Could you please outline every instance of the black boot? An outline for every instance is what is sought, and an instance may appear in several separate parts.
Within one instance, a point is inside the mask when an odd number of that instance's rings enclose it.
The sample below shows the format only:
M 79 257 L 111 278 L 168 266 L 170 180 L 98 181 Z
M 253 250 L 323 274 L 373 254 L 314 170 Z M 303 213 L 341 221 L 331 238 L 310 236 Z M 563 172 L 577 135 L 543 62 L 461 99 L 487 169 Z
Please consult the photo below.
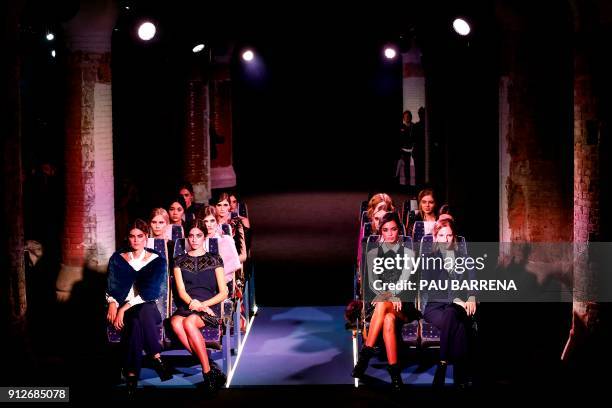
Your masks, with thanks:
M 138 377 L 135 375 L 127 375 L 126 378 L 126 386 L 127 394 L 128 398 L 134 398 L 136 393 L 138 382 Z
M 215 388 L 219 389 L 225 386 L 227 379 L 227 378 L 224 372 L 217 366 L 213 364 L 211 367 L 210 374 L 211 372 L 213 377 Z
M 167 381 L 173 378 L 173 375 L 169 366 L 159 357 L 153 359 L 153 367 L 157 373 L 161 381 Z
M 437 367 L 434 377 L 433 382 L 433 386 L 436 388 L 440 388 L 444 387 L 447 367 L 447 363 L 445 362 L 440 362 Z
M 395 363 L 397 364 L 389 365 L 387 369 L 391 377 L 391 383 L 392 391 L 397 392 L 401 391 L 402 385 L 403 387 L 403 382 L 401 376 L 401 370 L 399 364 Z
M 207 397 L 211 397 L 215 395 L 216 395 L 217 389 L 215 378 L 215 375 L 212 369 L 207 373 L 202 372 L 204 381 L 202 385 L 203 390 Z
M 352 372 L 352 377 L 357 378 L 362 378 L 364 375 L 369 363 L 369 361 L 374 354 L 374 348 L 372 347 L 364 346 L 360 352 L 358 360 Z

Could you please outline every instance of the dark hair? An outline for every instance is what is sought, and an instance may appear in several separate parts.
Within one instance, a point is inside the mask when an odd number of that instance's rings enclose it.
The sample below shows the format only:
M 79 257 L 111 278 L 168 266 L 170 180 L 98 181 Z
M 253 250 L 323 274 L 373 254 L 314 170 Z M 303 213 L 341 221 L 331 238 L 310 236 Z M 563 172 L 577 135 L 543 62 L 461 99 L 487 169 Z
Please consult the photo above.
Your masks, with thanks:
M 428 188 L 420 191 L 418 195 L 418 200 L 417 202 L 418 208 L 420 212 L 422 211 L 421 206 L 421 201 L 424 197 L 429 195 L 433 198 L 434 202 L 434 211 L 433 211 L 437 218 L 437 199 L 435 194 L 433 190 Z
M 389 222 L 390 222 L 394 221 L 399 229 L 400 229 L 400 234 L 398 235 L 403 235 L 404 233 L 401 229 L 402 224 L 401 223 L 399 216 L 396 212 L 387 212 L 382 218 L 380 222 L 379 223 L 378 227 L 379 235 L 382 230 L 383 225 Z
M 207 229 L 204 220 L 200 218 L 196 218 L 192 223 L 190 223 L 187 233 L 192 229 L 195 228 L 197 228 L 206 233 L 207 233 Z
M 221 192 L 212 200 L 211 204 L 214 205 L 215 205 L 220 202 L 226 200 L 227 200 L 229 204 L 230 200 L 230 196 L 233 195 L 226 192 Z
M 183 197 L 181 196 L 177 196 L 176 198 L 169 202 L 168 208 L 174 203 L 176 202 L 180 204 L 182 206 L 183 210 L 187 210 L 187 206 L 185 201 Z
M 188 182 L 182 182 L 178 187 L 178 192 L 183 189 L 187 189 L 193 196 L 194 194 L 194 192 L 192 184 Z
M 133 229 L 138 229 L 142 231 L 148 236 L 149 234 L 149 224 L 143 220 L 139 218 L 137 218 L 132 222 L 128 224 L 127 229 L 128 234 L 129 236 L 129 232 Z

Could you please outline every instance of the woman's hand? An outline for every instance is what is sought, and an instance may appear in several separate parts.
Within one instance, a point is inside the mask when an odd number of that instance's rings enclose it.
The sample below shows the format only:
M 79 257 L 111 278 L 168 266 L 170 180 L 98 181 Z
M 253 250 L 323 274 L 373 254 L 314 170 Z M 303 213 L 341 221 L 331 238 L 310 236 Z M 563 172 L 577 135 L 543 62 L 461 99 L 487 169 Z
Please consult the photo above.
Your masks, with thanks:
M 473 300 L 468 300 L 468 301 L 464 303 L 463 307 L 464 307 L 468 316 L 471 316 L 475 314 L 476 310 L 476 302 Z
M 110 324 L 114 324 L 115 319 L 117 315 L 117 304 L 113 301 L 108 304 L 107 319 L 108 323 Z
M 198 300 L 193 298 L 189 304 L 189 310 L 199 311 L 202 306 L 202 303 Z
M 400 301 L 393 301 L 392 303 L 394 311 L 399 312 L 401 311 L 402 307 L 402 302 Z
M 125 310 L 123 307 L 119 309 L 113 322 L 114 327 L 118 330 L 122 330 L 124 326 L 124 315 L 126 308 Z
M 216 316 L 216 315 L 212 309 L 208 306 L 206 306 L 202 304 L 202 305 L 198 311 L 207 313 L 208 314 L 212 316 Z

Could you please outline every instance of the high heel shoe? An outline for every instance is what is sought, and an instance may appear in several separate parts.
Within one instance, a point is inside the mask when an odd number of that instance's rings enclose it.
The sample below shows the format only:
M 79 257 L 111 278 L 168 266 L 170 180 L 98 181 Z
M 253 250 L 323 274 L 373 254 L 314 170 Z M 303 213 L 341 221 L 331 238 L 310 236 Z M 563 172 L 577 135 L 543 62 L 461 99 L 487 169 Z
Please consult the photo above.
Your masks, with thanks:
M 210 373 L 212 373 L 212 375 L 215 387 L 217 390 L 221 388 L 226 385 L 227 378 L 224 372 L 221 370 L 215 365 L 211 365 L 211 368 Z
M 154 369 L 157 373 L 162 382 L 167 381 L 173 378 L 172 370 L 170 368 L 160 357 L 153 359 L 153 367 Z
M 403 385 L 403 382 L 401 376 L 401 370 L 399 364 L 395 363 L 397 364 L 389 365 L 387 369 L 391 377 L 391 383 L 392 391 L 394 392 L 400 392 Z
M 369 361 L 374 354 L 374 348 L 372 347 L 364 346 L 360 352 L 358 360 L 351 374 L 353 378 L 362 378 L 364 375 L 367 368 L 369 364 Z

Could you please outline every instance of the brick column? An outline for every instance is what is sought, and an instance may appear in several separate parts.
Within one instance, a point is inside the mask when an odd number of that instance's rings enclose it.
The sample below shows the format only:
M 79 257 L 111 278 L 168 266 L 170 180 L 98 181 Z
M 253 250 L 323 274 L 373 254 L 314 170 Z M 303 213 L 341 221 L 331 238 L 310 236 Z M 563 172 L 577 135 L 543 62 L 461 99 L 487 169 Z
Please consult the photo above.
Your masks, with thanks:
M 211 129 L 217 134 L 219 143 L 216 145 L 217 149 L 217 157 L 212 161 L 211 170 L 212 188 L 227 188 L 236 186 L 236 175 L 233 167 L 232 110 L 231 80 L 230 76 L 229 63 L 217 58 L 213 73 L 210 90 L 211 106 Z
M 116 18 L 116 10 L 113 0 L 82 1 L 79 13 L 64 26 L 68 52 L 65 57 L 67 72 L 66 140 L 65 147 L 66 201 L 64 229 L 62 239 L 62 266 L 57 282 L 57 293 L 60 300 L 68 299 L 74 284 L 81 279 L 84 267 L 99 271 L 105 271 L 110 256 L 115 249 L 114 190 L 113 165 L 111 76 L 110 61 L 111 36 Z
M 600 226 L 600 204 L 602 187 L 602 178 L 600 172 L 600 150 L 602 141 L 600 137 L 601 121 L 599 117 L 599 100 L 594 84 L 594 68 L 598 52 L 605 52 L 596 48 L 597 40 L 596 25 L 597 17 L 592 4 L 586 2 L 574 9 L 575 37 L 574 60 L 574 219 L 573 227 L 574 243 L 573 277 L 574 291 L 572 314 L 572 325 L 567 342 L 561 357 L 565 361 L 570 361 L 577 350 L 584 351 L 588 349 L 588 341 L 591 335 L 598 331 L 599 307 L 596 297 L 599 273 L 609 273 L 605 266 L 591 260 L 588 243 L 602 240 Z
M 195 72 L 187 83 L 186 125 L 185 130 L 184 145 L 185 159 L 183 163 L 184 167 L 184 178 L 193 185 L 196 202 L 207 202 L 211 195 L 210 172 L 209 129 L 210 118 L 209 120 L 208 84 L 202 77 L 199 72 Z

